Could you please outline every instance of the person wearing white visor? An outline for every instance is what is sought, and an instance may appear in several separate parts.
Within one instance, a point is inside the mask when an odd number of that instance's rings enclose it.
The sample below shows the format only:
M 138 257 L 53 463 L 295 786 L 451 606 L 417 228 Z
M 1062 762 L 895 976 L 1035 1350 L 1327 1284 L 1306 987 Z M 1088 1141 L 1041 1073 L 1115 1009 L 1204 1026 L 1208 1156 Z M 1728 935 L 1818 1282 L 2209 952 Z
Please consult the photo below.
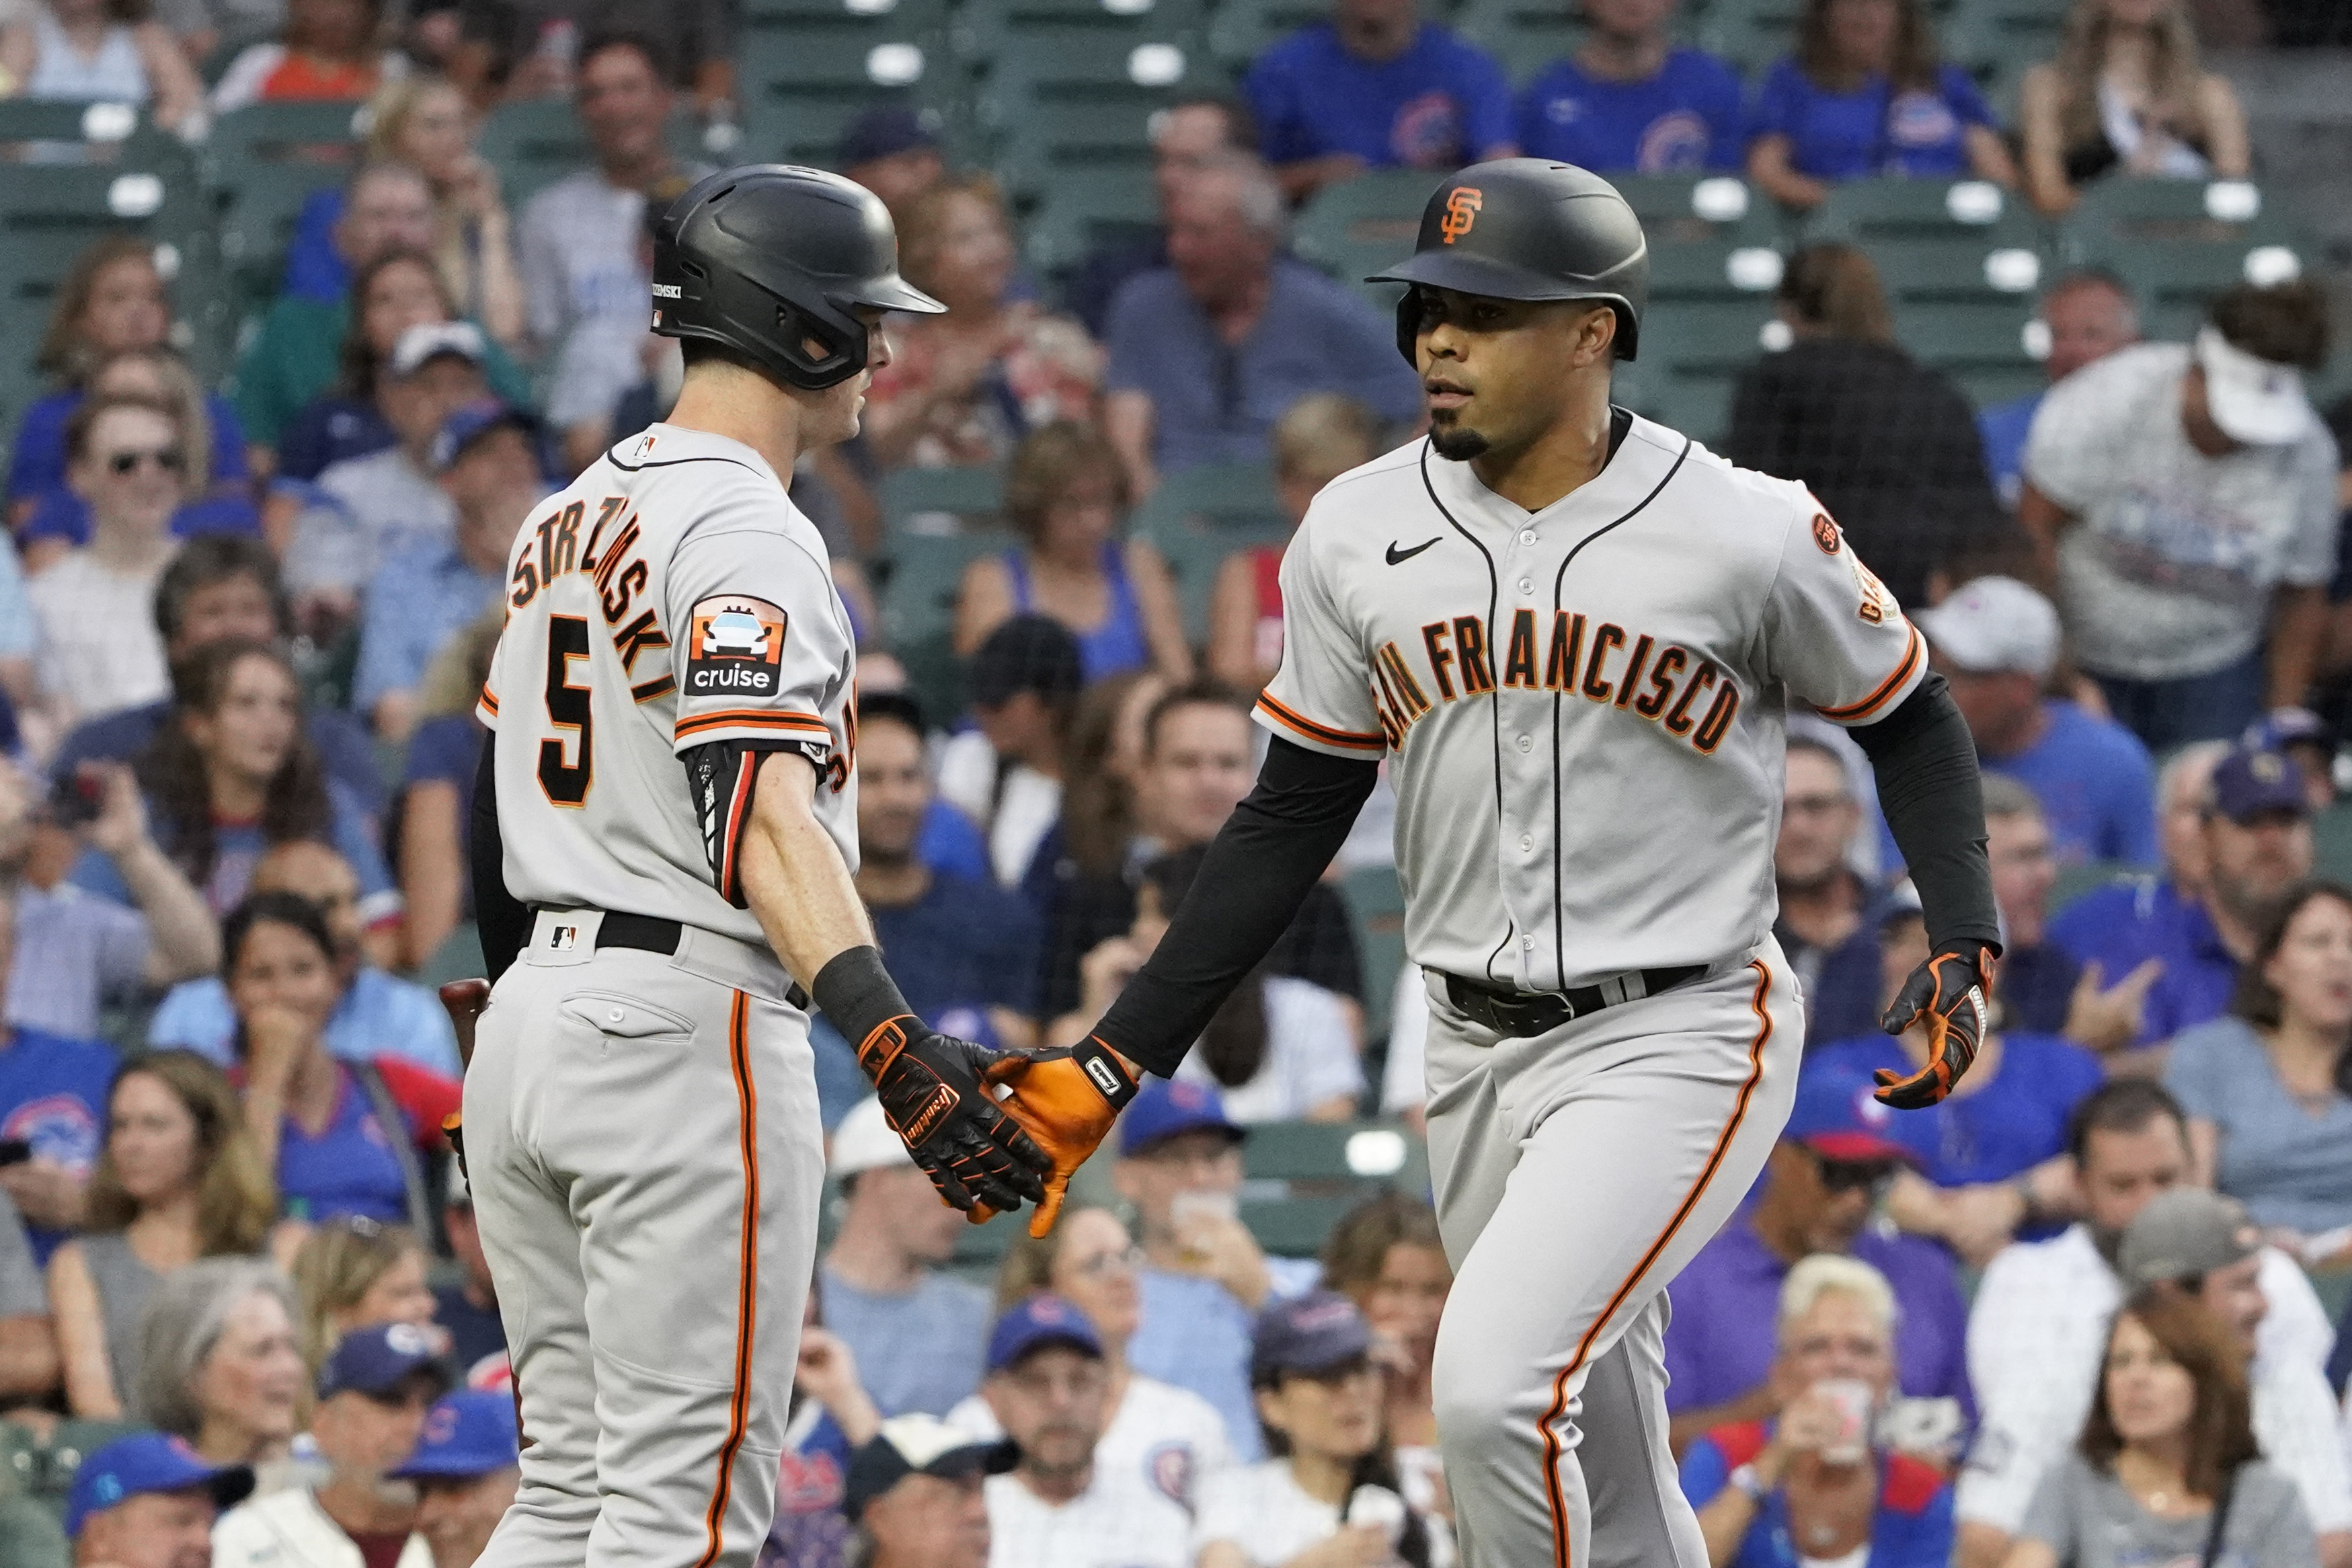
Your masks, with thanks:
M 2113 713 L 2158 754 L 2189 742 L 2231 737 L 2264 712 L 2304 707 L 2325 639 L 2336 542 L 2336 444 L 2308 403 L 2303 374 L 2325 363 L 2329 331 L 2325 295 L 2314 282 L 2299 279 L 2264 287 L 2239 286 L 2214 299 L 2193 343 L 2137 344 L 2088 365 L 2049 391 L 2029 434 L 2018 515 L 2035 540 L 2079 666 L 2096 679 Z

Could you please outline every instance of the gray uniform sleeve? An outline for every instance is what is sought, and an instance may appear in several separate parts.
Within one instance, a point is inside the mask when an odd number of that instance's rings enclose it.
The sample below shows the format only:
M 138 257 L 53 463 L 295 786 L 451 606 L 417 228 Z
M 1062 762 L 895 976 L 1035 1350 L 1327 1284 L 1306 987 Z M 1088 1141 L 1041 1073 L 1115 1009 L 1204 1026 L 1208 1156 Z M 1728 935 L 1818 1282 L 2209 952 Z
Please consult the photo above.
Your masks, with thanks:
M 0 1193 L 0 1318 L 46 1315 L 49 1310 L 44 1277 L 36 1261 L 18 1212 L 11 1200 Z
M 1798 699 L 1816 708 L 1823 717 L 1846 727 L 1867 725 L 1891 713 L 1916 686 L 1927 669 L 1926 642 L 1904 616 L 1892 595 L 1857 555 L 1832 519 L 1807 494 L 1792 510 L 1764 616 L 1766 668 Z
M 1377 762 L 1388 746 L 1360 642 L 1347 624 L 1316 554 L 1316 508 L 1308 513 L 1284 556 L 1280 574 L 1284 608 L 1284 649 L 1279 670 L 1260 697 L 1256 710 L 1260 723 L 1304 748 L 1337 756 Z
M 680 544 L 668 571 L 665 620 L 678 631 L 677 690 L 674 741 L 677 752 L 717 741 L 792 742 L 822 764 L 838 754 L 845 764 L 853 736 L 835 733 L 823 714 L 854 670 L 854 639 L 820 549 L 792 536 L 758 514 L 770 502 L 748 493 L 740 501 L 722 501 Z

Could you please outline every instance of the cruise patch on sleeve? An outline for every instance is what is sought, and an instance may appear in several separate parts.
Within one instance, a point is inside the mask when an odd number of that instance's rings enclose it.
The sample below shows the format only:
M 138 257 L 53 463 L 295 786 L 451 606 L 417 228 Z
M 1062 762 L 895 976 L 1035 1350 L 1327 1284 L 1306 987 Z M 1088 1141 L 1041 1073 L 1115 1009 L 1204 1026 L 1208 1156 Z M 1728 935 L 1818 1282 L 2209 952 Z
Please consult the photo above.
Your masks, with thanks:
M 704 598 L 692 606 L 683 692 L 688 698 L 719 696 L 768 699 L 780 695 L 782 648 L 789 618 L 786 612 L 766 600 L 742 595 L 723 595 Z

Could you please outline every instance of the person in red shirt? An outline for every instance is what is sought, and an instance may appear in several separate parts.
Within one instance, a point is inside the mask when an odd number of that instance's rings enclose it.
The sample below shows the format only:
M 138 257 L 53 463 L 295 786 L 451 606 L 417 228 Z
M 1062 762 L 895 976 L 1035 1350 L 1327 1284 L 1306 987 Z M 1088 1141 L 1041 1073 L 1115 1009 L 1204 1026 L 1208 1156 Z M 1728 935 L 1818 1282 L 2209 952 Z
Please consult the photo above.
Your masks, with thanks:
M 213 110 L 221 113 L 263 101 L 365 100 L 373 95 L 386 78 L 385 57 L 380 47 L 381 0 L 288 0 L 286 27 L 279 41 L 250 46 L 236 56 L 213 92 Z

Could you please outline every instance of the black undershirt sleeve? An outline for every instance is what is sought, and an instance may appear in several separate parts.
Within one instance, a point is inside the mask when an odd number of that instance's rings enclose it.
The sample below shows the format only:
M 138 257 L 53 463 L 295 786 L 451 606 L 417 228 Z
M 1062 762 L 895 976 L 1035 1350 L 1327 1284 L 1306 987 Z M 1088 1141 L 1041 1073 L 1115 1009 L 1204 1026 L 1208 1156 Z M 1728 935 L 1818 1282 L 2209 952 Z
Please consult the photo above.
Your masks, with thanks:
M 1969 731 L 1941 675 L 1933 671 L 1884 720 L 1849 731 L 1871 761 L 1883 812 L 1918 892 L 1933 952 L 1955 951 L 1970 942 L 2000 952 L 1997 910 L 1990 882 L 1981 791 L 1976 751 Z
M 1154 952 L 1096 1026 L 1095 1036 L 1150 1072 L 1171 1076 L 1216 1010 L 1281 936 L 1340 847 L 1377 779 L 1377 763 L 1328 756 L 1277 737 L 1273 740 L 1256 784 L 1213 841 L 1192 887 Z
M 470 816 L 469 864 L 478 931 L 485 958 L 487 977 L 494 985 L 530 940 L 531 915 L 529 908 L 511 895 L 503 880 L 503 853 L 495 792 L 495 734 L 486 735 L 481 745 Z

